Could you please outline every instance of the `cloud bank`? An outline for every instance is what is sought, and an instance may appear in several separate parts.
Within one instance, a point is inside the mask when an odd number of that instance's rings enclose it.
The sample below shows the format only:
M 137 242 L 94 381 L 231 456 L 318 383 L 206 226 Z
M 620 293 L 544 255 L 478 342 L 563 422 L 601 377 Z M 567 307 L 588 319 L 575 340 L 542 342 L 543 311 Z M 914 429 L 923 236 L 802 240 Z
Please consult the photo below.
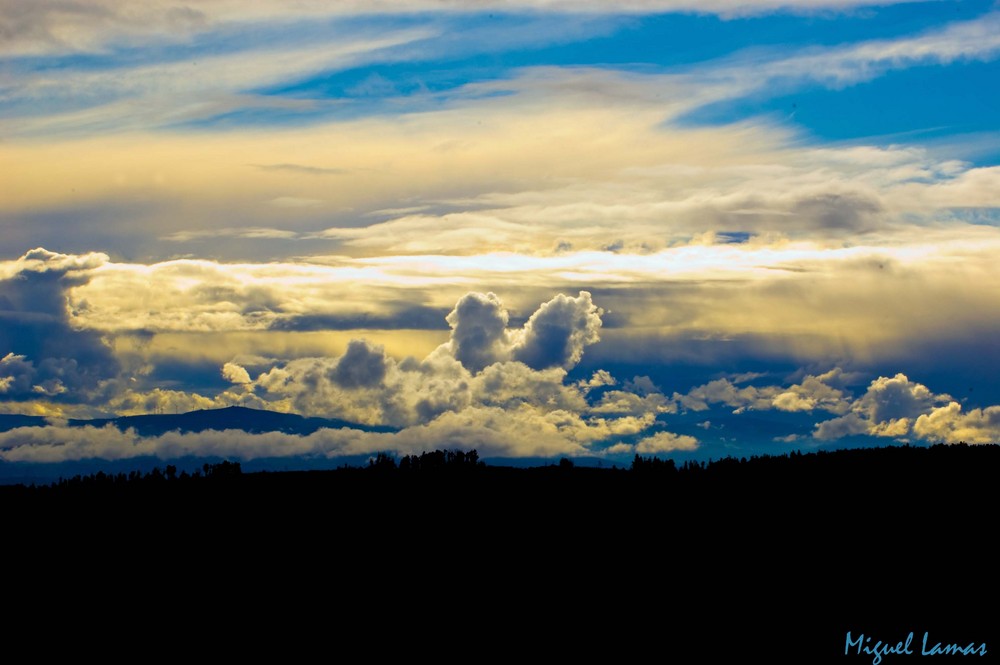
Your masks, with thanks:
M 446 319 L 452 327 L 451 338 L 421 361 L 408 357 L 400 361 L 388 356 L 382 346 L 353 339 L 340 357 L 303 358 L 277 364 L 253 377 L 237 361 L 223 364 L 220 375 L 235 386 L 226 396 L 268 408 L 338 418 L 366 424 L 387 424 L 402 428 L 397 434 L 373 434 L 350 429 L 322 430 L 306 437 L 275 434 L 251 435 L 233 431 L 141 437 L 109 428 L 22 428 L 0 435 L 0 458 L 9 461 L 63 461 L 89 458 L 118 459 L 150 455 L 166 459 L 188 455 L 220 455 L 251 459 L 259 457 L 314 456 L 326 457 L 382 451 L 411 452 L 442 447 L 478 448 L 484 454 L 508 456 L 601 455 L 606 443 L 657 429 L 656 416 L 665 411 L 666 398 L 646 379 L 635 382 L 642 396 L 623 390 L 614 391 L 613 401 L 636 397 L 624 411 L 607 410 L 608 395 L 594 407 L 588 399 L 589 392 L 617 383 L 607 372 L 599 372 L 587 382 L 568 383 L 567 372 L 580 360 L 586 347 L 599 341 L 600 313 L 587 291 L 572 297 L 561 294 L 540 305 L 521 328 L 508 328 L 509 316 L 498 295 L 472 292 L 462 297 Z M 635 449 L 652 454 L 697 448 L 697 440 L 661 430 L 640 440 Z M 130 392 L 117 396 L 115 404 L 157 397 L 162 405 L 182 398 L 184 394 L 160 390 L 142 394 Z M 218 400 L 194 395 L 186 397 L 202 408 L 218 405 Z M 8 356 L 2 363 L 13 366 L 22 361 Z

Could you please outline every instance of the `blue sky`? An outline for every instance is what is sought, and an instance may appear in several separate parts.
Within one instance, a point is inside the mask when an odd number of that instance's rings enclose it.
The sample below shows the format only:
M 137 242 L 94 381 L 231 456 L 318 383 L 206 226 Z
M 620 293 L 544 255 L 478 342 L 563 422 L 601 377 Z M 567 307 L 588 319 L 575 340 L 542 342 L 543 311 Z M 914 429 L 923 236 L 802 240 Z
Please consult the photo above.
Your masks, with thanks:
M 622 461 L 637 453 L 697 457 L 877 444 L 996 441 L 1000 428 L 997 373 L 1000 134 L 997 130 L 1000 9 L 993 1 L 750 0 L 595 2 L 446 3 L 205 2 L 79 0 L 59 4 L 0 2 L 0 167 L 8 180 L 1 195 L 0 316 L 0 412 L 45 415 L 50 426 L 0 434 L 0 459 L 26 463 L 195 455 L 322 460 L 386 450 L 404 453 L 440 446 L 477 447 L 492 457 L 577 456 Z M 295 439 L 150 438 L 66 429 L 65 418 L 213 408 L 233 403 L 398 428 L 392 435 L 345 431 Z

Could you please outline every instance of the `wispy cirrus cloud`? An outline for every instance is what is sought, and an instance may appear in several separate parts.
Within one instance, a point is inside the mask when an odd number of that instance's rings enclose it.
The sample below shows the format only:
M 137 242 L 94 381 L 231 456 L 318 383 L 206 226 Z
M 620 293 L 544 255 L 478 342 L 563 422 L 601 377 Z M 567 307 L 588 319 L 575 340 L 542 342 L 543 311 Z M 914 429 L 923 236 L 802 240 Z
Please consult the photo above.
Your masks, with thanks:
M 268 23 L 309 20 L 314 21 L 354 15 L 492 12 L 549 12 L 565 14 L 595 13 L 600 14 L 637 14 L 675 12 L 715 13 L 724 16 L 741 16 L 773 12 L 838 11 L 867 6 L 893 4 L 891 0 L 628 0 L 611 5 L 595 0 L 533 0 L 476 2 L 473 6 L 451 0 L 414 0 L 392 1 L 350 0 L 334 3 L 312 0 L 291 4 L 274 0 L 255 2 L 251 6 L 230 0 L 203 0 L 194 6 L 170 0 L 75 0 L 67 2 L 44 0 L 28 3 L 6 0 L 0 6 L 0 33 L 5 37 L 0 43 L 0 53 L 20 55 L 98 52 L 114 45 L 134 45 L 150 40 L 172 41 L 189 38 L 202 32 L 235 23 Z
M 927 30 L 920 34 L 884 39 L 875 39 L 829 47 L 809 47 L 790 54 L 785 50 L 753 49 L 738 53 L 701 69 L 700 74 L 727 83 L 735 90 L 741 87 L 744 94 L 780 87 L 791 89 L 810 83 L 839 88 L 870 80 L 893 70 L 926 65 L 945 65 L 960 61 L 994 61 L 1000 52 L 1000 13 L 990 12 L 967 21 L 957 21 Z
M 63 58 L 53 63 L 28 59 L 10 61 L 0 104 L 5 110 L 4 131 L 12 135 L 131 131 L 212 121 L 282 124 L 292 121 L 352 118 L 373 113 L 391 114 L 437 108 L 469 94 L 490 94 L 495 82 L 459 78 L 447 92 L 433 92 L 420 85 L 405 94 L 390 84 L 377 95 L 390 99 L 384 106 L 351 106 L 360 100 L 347 89 L 333 95 L 298 85 L 310 79 L 372 64 L 459 58 L 496 48 L 502 50 L 585 39 L 609 31 L 609 24 L 583 13 L 567 17 L 549 17 L 545 12 L 525 14 L 519 25 L 468 24 L 459 31 L 451 13 L 378 18 L 378 12 L 361 21 L 341 7 L 318 29 L 315 24 L 278 23 L 266 41 L 254 40 L 252 13 L 232 25 L 233 34 L 216 32 L 169 47 L 125 50 L 77 60 Z M 669 71 L 649 93 L 669 118 L 669 106 L 663 106 L 670 89 L 682 89 L 685 109 L 779 87 L 792 88 L 810 83 L 838 87 L 871 79 L 895 68 L 996 58 L 998 14 L 988 13 L 968 21 L 956 22 L 913 36 L 869 40 L 840 46 L 804 48 L 796 52 L 756 50 L 740 52 L 725 58 Z M 100 17 L 119 27 L 144 25 L 136 19 L 144 13 L 182 16 L 168 5 L 123 11 L 118 6 L 61 3 L 74 9 L 29 12 L 43 25 L 49 16 Z M 758 9 L 787 9 L 793 3 L 761 3 Z M 501 68 L 487 78 L 508 78 L 510 69 Z M 177 21 L 166 20 L 165 34 L 174 35 Z M 304 9 L 304 17 L 323 12 L 321 6 Z M 740 12 L 740 3 L 719 3 L 731 9 Z M 560 11 L 564 7 L 547 3 L 544 8 Z M 191 22 L 206 29 L 213 22 Z M 250 30 L 246 38 L 240 38 L 240 30 Z M 627 90 L 606 90 L 619 96 Z M 406 105 L 391 100 L 405 97 Z M 831 3 L 804 3 L 816 7 Z
M 396 29 L 362 30 L 333 30 L 322 39 L 275 43 L 262 47 L 253 43 L 221 52 L 184 51 L 163 55 L 151 62 L 128 63 L 110 57 L 105 63 L 69 62 L 56 67 L 13 63 L 0 102 L 8 110 L 2 126 L 9 135 L 117 133 L 178 125 L 249 109 L 269 109 L 275 112 L 306 112 L 337 104 L 336 100 L 322 100 L 260 94 L 260 88 L 325 71 L 340 69 L 377 58 L 390 49 L 436 36 L 436 29 L 403 27 Z

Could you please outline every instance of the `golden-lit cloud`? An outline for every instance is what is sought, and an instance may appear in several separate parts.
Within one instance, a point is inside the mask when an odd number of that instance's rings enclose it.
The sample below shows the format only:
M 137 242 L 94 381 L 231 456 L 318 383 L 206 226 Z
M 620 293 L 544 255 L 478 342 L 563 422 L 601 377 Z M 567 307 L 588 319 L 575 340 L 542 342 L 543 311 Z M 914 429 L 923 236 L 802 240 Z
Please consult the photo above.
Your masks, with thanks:
M 636 453 L 647 455 L 651 454 L 664 453 L 680 450 L 693 450 L 697 448 L 698 444 L 697 439 L 691 436 L 685 435 L 678 435 L 663 431 L 641 439 L 635 446 Z
M 0 460 L 7 462 L 57 462 L 90 459 L 118 460 L 149 456 L 166 460 L 189 456 L 218 456 L 245 460 L 294 457 L 321 458 L 389 452 L 408 454 L 437 449 L 476 449 L 483 455 L 503 457 L 545 457 L 589 454 L 592 443 L 618 436 L 635 434 L 649 426 L 648 420 L 630 419 L 606 420 L 584 420 L 572 412 L 541 412 L 525 406 L 510 410 L 493 407 L 478 407 L 447 413 L 426 424 L 407 428 L 395 433 L 377 433 L 351 429 L 321 429 L 309 435 L 295 435 L 278 432 L 255 434 L 232 430 L 191 433 L 170 432 L 159 436 L 142 437 L 133 430 L 121 431 L 112 427 L 24 427 L 0 433 Z M 676 444 L 683 449 L 691 449 L 690 437 L 680 437 Z M 669 437 L 654 438 L 657 447 L 674 440 Z
M 921 438 L 934 440 L 946 426 L 947 419 L 941 411 L 950 411 L 948 406 L 938 410 L 937 405 L 951 402 L 951 397 L 946 394 L 936 394 L 922 384 L 912 381 L 905 374 L 899 373 L 892 377 L 881 376 L 871 382 L 866 392 L 852 403 L 849 412 L 837 418 L 821 422 L 816 427 L 815 436 L 819 439 L 832 439 L 859 434 L 902 439 L 912 433 Z M 919 419 L 923 424 L 919 430 L 913 426 Z M 977 438 L 973 443 L 984 442 Z M 935 413 L 939 413 L 936 417 L 930 418 Z
M 951 402 L 944 406 L 936 408 L 929 413 L 921 414 L 916 420 L 913 426 L 913 431 L 916 436 L 934 442 L 954 443 L 963 442 L 974 444 L 997 443 L 1000 439 L 1000 406 L 993 406 L 981 409 L 973 408 L 964 413 L 961 405 L 956 402 Z
M 834 249 L 809 243 L 687 245 L 641 255 L 607 252 L 566 253 L 549 257 L 498 254 L 478 257 L 423 256 L 325 260 L 321 262 L 238 264 L 183 260 L 143 265 L 108 262 L 89 271 L 87 283 L 71 288 L 69 298 L 73 326 L 111 333 L 268 333 L 268 343 L 284 347 L 297 342 L 281 341 L 281 332 L 334 345 L 339 330 L 424 330 L 438 340 L 448 309 L 468 291 L 493 289 L 511 294 L 503 300 L 524 317 L 554 289 L 579 289 L 602 285 L 605 305 L 620 323 L 604 335 L 640 334 L 674 338 L 680 335 L 798 337 L 804 356 L 844 351 L 863 358 L 930 338 L 943 338 L 975 330 L 993 330 L 1000 294 L 985 285 L 996 283 L 998 235 L 991 227 L 967 227 L 965 239 L 943 229 L 926 228 L 917 242 Z M 511 350 L 507 339 L 488 359 L 501 359 Z M 333 330 L 325 339 L 312 331 Z

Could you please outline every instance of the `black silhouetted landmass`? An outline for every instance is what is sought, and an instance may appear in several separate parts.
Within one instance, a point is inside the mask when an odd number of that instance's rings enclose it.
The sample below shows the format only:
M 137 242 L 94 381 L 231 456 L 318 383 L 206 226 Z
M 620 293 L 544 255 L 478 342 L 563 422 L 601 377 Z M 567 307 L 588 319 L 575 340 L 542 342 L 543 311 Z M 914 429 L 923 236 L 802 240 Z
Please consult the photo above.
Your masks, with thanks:
M 69 477 L 51 485 L 0 487 L 6 561 L 13 553 L 32 561 L 56 559 L 45 571 L 71 571 L 71 576 L 156 604 L 181 595 L 186 609 L 214 627 L 214 607 L 266 615 L 265 634 L 284 618 L 289 635 L 331 648 L 369 632 L 369 649 L 456 655 L 478 663 L 486 650 L 515 659 L 540 638 L 550 659 L 590 657 L 603 662 L 634 662 L 651 657 L 664 662 L 871 663 L 843 655 L 847 630 L 895 640 L 927 630 L 943 639 L 988 640 L 991 661 L 1000 650 L 995 623 L 998 583 L 993 546 L 1000 447 L 991 445 L 876 448 L 677 463 L 638 455 L 627 468 L 589 468 L 564 460 L 540 467 L 517 468 L 482 464 L 476 451 L 435 451 L 400 457 L 378 453 L 366 465 L 319 471 L 245 473 L 236 460 L 206 464 L 192 474 L 169 465 L 153 471 Z M 896 665 L 924 660 L 888 658 L 881 662 Z M 24 579 L 23 563 L 5 570 Z
M 185 490 L 214 491 L 219 478 L 226 478 L 225 491 L 250 502 L 259 494 L 377 494 L 386 500 L 412 492 L 417 485 L 423 493 L 446 493 L 460 486 L 465 494 L 455 498 L 474 498 L 484 505 L 495 502 L 513 505 L 526 500 L 543 501 L 556 496 L 574 499 L 566 507 L 597 503 L 596 498 L 619 497 L 602 508 L 610 511 L 624 498 L 688 503 L 687 512 L 701 513 L 709 504 L 728 509 L 721 517 L 767 500 L 786 500 L 797 505 L 808 501 L 818 509 L 861 507 L 862 503 L 871 514 L 905 507 L 938 512 L 934 504 L 947 505 L 962 497 L 969 502 L 993 487 L 1000 465 L 1000 445 L 897 446 L 720 459 L 708 462 L 687 461 L 678 466 L 673 460 L 636 455 L 628 468 L 575 466 L 570 459 L 539 467 L 511 467 L 486 465 L 475 451 L 434 451 L 400 457 L 380 452 L 364 466 L 344 466 L 334 470 L 243 473 L 239 462 L 205 463 L 201 472 L 180 472 L 172 465 L 146 473 L 99 473 L 65 479 L 50 485 L 0 487 L 0 498 L 44 501 L 65 496 L 80 497 L 111 492 L 144 494 L 152 489 L 181 496 Z M 767 515 L 767 507 L 755 505 L 760 515 Z

